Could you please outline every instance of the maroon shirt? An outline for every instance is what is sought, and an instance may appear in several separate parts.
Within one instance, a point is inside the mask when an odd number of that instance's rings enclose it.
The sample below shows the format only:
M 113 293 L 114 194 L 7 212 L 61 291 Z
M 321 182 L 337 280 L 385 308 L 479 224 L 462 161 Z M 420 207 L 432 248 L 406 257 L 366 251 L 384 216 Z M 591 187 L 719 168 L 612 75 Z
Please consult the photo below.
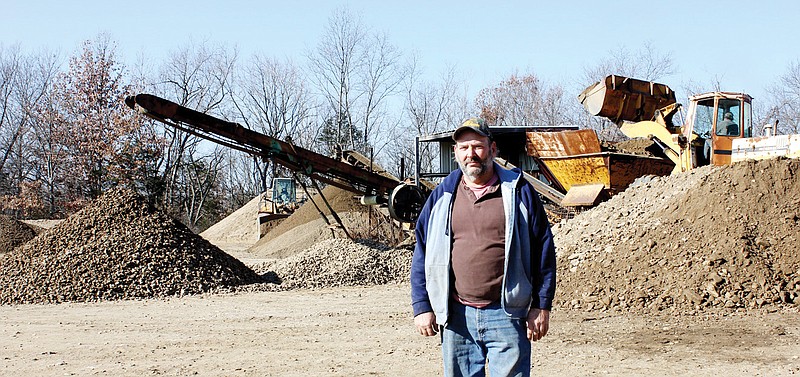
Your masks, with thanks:
M 479 307 L 487 305 L 500 299 L 504 269 L 505 251 L 505 222 L 502 197 L 498 181 L 479 200 L 462 179 L 456 192 L 452 216 L 453 246 L 452 259 L 455 293 L 462 303 Z

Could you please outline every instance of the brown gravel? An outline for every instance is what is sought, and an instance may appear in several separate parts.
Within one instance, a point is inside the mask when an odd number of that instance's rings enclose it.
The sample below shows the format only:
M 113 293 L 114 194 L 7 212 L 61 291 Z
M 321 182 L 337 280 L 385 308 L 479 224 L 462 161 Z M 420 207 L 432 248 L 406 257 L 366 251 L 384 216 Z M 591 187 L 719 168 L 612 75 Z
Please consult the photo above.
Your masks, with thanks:
M 39 237 L 0 259 L 0 304 L 37 303 L 75 301 L 92 301 L 184 295 L 205 292 L 256 291 L 281 291 L 294 289 L 348 286 L 367 286 L 408 281 L 412 250 L 403 248 L 393 249 L 373 241 L 365 240 L 357 242 L 342 238 L 326 239 L 301 249 L 296 248 L 285 258 L 257 264 L 254 271 L 176 221 L 147 205 L 143 199 L 130 191 L 113 190 L 96 202 Z M 331 232 L 310 219 L 315 215 L 306 210 L 298 212 L 292 231 L 302 233 Z M 328 189 L 333 206 L 341 211 L 359 206 L 345 191 Z M 346 212 L 348 219 L 357 212 Z M 355 225 L 353 217 L 348 223 Z
M 300 288 L 318 288 L 348 286 L 368 286 L 395 283 L 408 282 L 409 278 L 412 252 L 411 248 L 389 248 L 381 244 L 364 241 L 357 242 L 346 239 L 329 239 L 317 243 L 306 250 L 289 257 L 256 265 L 252 268 L 264 275 L 267 280 L 280 283 L 276 286 L 264 287 L 270 290 L 286 290 Z
M 644 178 L 610 200 L 591 210 L 554 226 L 559 259 L 558 305 L 565 308 L 603 311 L 658 312 L 665 311 L 672 314 L 696 314 L 702 312 L 746 312 L 750 310 L 797 310 L 800 293 L 800 256 L 797 252 L 800 227 L 800 160 L 773 160 L 744 162 L 725 167 L 706 167 L 687 173 L 666 177 Z
M 7 216 L 0 215 L 0 254 L 6 253 L 34 238 L 38 232 L 30 226 Z
M 91 301 L 158 297 L 199 293 L 218 288 L 260 282 L 260 277 L 242 263 L 193 233 L 179 222 L 148 205 L 143 198 L 128 190 L 114 189 L 90 205 L 47 232 L 0 258 L 0 304 L 37 303 L 53 303 L 69 301 Z
M 330 225 L 326 224 L 311 201 L 307 201 L 290 216 L 282 221 L 261 239 L 248 248 L 248 252 L 265 258 L 281 258 L 291 256 L 312 247 L 319 242 L 330 239 L 347 237 L 318 196 L 314 196 L 314 200 L 320 205 L 327 217 Z M 331 186 L 326 186 L 322 191 L 325 197 L 341 219 L 350 237 L 357 239 L 369 239 L 387 245 L 396 245 L 410 235 L 403 231 L 389 219 L 388 212 L 383 211 L 360 204 L 353 193 Z
M 316 203 L 333 224 L 335 222 L 329 210 L 319 195 L 315 195 L 309 200 L 301 206 L 289 217 L 284 220 L 277 226 L 268 233 L 252 248 L 256 250 L 262 245 L 299 226 L 303 225 L 321 218 L 319 212 L 312 202 Z M 345 190 L 332 186 L 327 186 L 321 191 L 325 198 L 331 206 L 337 213 L 365 211 L 367 207 L 362 205 L 354 198 L 354 194 Z
M 258 223 L 259 207 L 261 200 L 260 195 L 252 199 L 247 203 L 238 209 L 204 231 L 200 235 L 207 240 L 216 245 L 223 245 L 233 243 L 242 243 L 251 244 L 255 242 L 259 239 L 259 228 Z
M 631 154 L 651 157 L 664 154 L 658 150 L 658 148 L 652 140 L 643 138 L 635 138 L 617 142 L 601 141 L 601 148 L 605 151 Z

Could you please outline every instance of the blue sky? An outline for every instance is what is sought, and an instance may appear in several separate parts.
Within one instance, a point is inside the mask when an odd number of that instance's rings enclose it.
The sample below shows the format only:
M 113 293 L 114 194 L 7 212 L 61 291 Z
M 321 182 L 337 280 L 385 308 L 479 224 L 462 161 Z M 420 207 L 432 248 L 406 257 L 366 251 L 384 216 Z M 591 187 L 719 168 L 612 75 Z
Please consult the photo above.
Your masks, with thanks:
M 361 18 L 365 26 L 388 34 L 390 41 L 404 51 L 417 53 L 427 74 L 434 80 L 448 65 L 455 65 L 472 92 L 498 82 L 514 72 L 533 72 L 549 82 L 559 82 L 570 90 L 586 68 L 596 64 L 611 51 L 624 47 L 635 51 L 649 41 L 660 53 L 672 55 L 678 73 L 660 80 L 680 93 L 682 83 L 692 81 L 709 85 L 719 79 L 723 90 L 750 92 L 757 98 L 765 94 L 766 87 L 786 71 L 789 64 L 800 60 L 800 34 L 797 23 L 800 18 L 800 1 L 586 1 L 318 1 L 250 1 L 236 0 L 214 1 L 27 1 L 5 0 L 0 8 L 0 44 L 7 47 L 18 42 L 25 52 L 45 48 L 72 55 L 83 41 L 107 32 L 118 45 L 118 55 L 130 66 L 140 53 L 156 62 L 170 51 L 185 45 L 192 39 L 237 46 L 243 59 L 255 52 L 304 62 L 304 53 L 318 44 L 332 11 L 343 5 Z

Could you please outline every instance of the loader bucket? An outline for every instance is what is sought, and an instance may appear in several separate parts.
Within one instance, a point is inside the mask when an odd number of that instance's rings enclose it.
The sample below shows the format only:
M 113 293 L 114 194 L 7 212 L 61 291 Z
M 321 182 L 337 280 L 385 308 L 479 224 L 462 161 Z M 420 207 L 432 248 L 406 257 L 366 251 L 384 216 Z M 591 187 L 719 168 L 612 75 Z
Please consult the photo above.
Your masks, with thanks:
M 638 122 L 644 120 L 652 120 L 657 110 L 676 102 L 675 94 L 667 85 L 614 75 L 610 75 L 602 80 L 588 87 L 577 98 L 591 115 L 606 117 L 618 124 L 624 121 Z
M 550 132 L 527 132 L 527 153 L 543 165 L 557 185 L 563 189 L 566 195 L 562 205 L 572 205 L 589 206 L 626 189 L 636 178 L 647 175 L 656 175 L 661 176 L 670 174 L 674 167 L 672 162 L 663 158 L 613 152 L 602 151 L 598 137 L 593 130 L 578 130 L 574 131 Z

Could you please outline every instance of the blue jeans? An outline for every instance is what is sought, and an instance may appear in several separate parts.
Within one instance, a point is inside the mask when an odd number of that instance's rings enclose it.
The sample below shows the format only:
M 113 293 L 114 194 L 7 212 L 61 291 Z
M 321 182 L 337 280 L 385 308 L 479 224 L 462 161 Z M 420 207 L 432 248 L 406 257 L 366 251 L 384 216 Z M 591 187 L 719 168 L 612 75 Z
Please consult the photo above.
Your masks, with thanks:
M 512 318 L 507 315 L 499 303 L 480 309 L 463 305 L 451 299 L 450 308 L 450 318 L 442 333 L 442 348 L 445 376 L 486 376 L 487 359 L 490 377 L 515 376 L 530 376 L 531 362 L 531 344 L 527 337 L 525 319 Z

